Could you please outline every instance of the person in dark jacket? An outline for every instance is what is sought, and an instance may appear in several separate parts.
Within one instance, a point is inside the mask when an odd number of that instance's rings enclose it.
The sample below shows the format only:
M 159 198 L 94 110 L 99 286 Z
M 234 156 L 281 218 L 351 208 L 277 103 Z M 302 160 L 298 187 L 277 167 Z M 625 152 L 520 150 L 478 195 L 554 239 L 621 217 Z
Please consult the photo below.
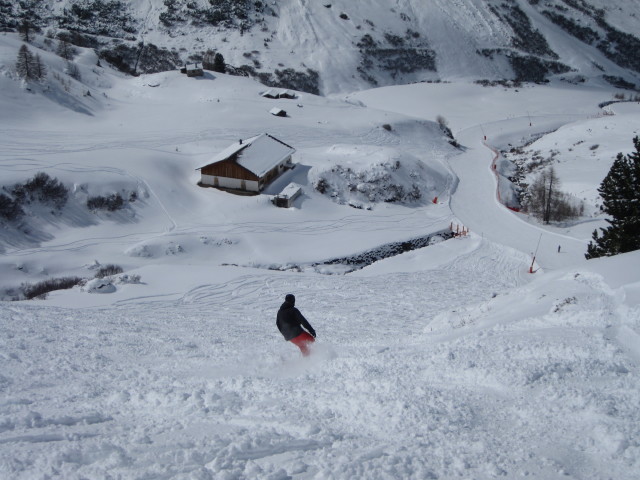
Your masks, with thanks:
M 301 351 L 303 356 L 307 356 L 310 354 L 309 345 L 315 341 L 316 332 L 301 313 L 295 306 L 295 296 L 292 294 L 286 294 L 284 302 L 278 311 L 276 325 L 286 341 L 290 341 L 296 345 Z

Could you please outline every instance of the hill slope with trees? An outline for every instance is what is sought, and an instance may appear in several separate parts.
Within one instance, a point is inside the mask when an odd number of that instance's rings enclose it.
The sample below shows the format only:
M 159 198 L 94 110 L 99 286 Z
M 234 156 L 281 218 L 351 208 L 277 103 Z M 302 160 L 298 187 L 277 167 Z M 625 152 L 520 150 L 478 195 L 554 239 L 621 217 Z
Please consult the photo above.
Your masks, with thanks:
M 572 82 L 582 82 L 595 78 L 629 89 L 640 88 L 640 64 L 637 57 L 639 22 L 635 14 L 638 2 L 623 0 L 613 6 L 603 0 L 550 0 L 545 2 L 520 0 L 507 3 L 497 0 L 449 2 L 438 0 L 425 5 L 420 0 L 406 0 L 392 7 L 384 0 L 353 2 L 343 0 L 327 3 L 281 0 L 274 2 L 239 0 L 166 0 L 123 2 L 115 0 L 23 0 L 19 2 L 0 1 L 0 31 L 21 31 L 27 43 L 36 31 L 77 46 L 94 48 L 102 58 L 129 74 L 152 73 L 176 68 L 188 62 L 202 62 L 206 56 L 222 55 L 230 73 L 255 77 L 267 85 L 327 94 L 380 86 L 424 81 L 435 82 L 464 78 L 487 82 L 544 82 L 556 75 Z

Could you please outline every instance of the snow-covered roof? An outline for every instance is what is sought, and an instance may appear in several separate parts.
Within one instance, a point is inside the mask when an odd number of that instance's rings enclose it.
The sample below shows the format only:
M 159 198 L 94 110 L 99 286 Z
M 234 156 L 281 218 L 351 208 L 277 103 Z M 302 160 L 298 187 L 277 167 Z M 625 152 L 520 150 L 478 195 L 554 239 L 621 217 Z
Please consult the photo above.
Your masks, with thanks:
M 237 163 L 259 177 L 261 177 L 274 167 L 280 163 L 295 152 L 294 148 L 266 133 L 245 140 L 241 140 L 231 145 L 214 157 L 208 165 L 226 160 L 236 154 L 238 154 Z
M 275 116 L 282 116 L 283 114 L 286 115 L 286 111 L 283 110 L 283 109 L 276 107 L 275 107 L 270 110 L 270 113 Z
M 291 198 L 295 196 L 301 189 L 301 185 L 294 183 L 289 183 L 280 193 L 276 195 L 276 196 L 284 198 Z
M 290 90 L 280 90 L 270 89 L 260 94 L 264 97 L 271 98 L 294 98 L 297 96 L 295 92 Z

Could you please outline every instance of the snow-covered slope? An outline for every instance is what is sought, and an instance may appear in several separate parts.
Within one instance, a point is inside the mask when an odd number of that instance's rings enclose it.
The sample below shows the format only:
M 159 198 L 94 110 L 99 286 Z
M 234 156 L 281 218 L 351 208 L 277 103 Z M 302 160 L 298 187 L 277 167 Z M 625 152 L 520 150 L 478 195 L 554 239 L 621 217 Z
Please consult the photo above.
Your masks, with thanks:
M 7 478 L 494 478 L 497 477 L 602 479 L 610 475 L 622 480 L 634 479 L 638 466 L 640 288 L 635 275 L 620 276 L 639 262 L 637 253 L 541 276 L 539 280 L 515 289 L 513 272 L 523 268 L 523 258 L 476 237 L 387 261 L 364 278 L 216 269 L 188 266 L 186 269 L 144 269 L 147 286 L 128 285 L 130 299 L 100 308 L 56 308 L 43 304 L 4 304 L 0 310 L 3 403 L 0 404 L 0 473 Z M 318 333 L 317 348 L 309 359 L 301 359 L 274 329 L 274 315 L 284 292 L 295 292 L 299 305 Z M 193 283 L 193 288 L 147 296 L 182 271 Z M 434 266 L 443 247 L 455 256 Z M 54 298 L 66 305 L 72 297 Z
M 175 72 L 123 79 L 105 67 L 93 67 L 82 75 L 88 84 L 72 83 L 67 95 L 83 103 L 84 109 L 66 108 L 69 102 L 51 103 L 47 94 L 68 76 L 52 67 L 45 84 L 32 84 L 26 92 L 15 79 L 5 76 L 7 111 L 18 111 L 17 117 L 7 116 L 2 128 L 5 141 L 2 185 L 9 192 L 16 183 L 24 183 L 40 171 L 63 182 L 70 190 L 69 202 L 59 214 L 39 216 L 34 209 L 40 204 L 28 205 L 27 215 L 17 223 L 10 223 L 0 233 L 3 251 L 25 259 L 3 263 L 3 288 L 62 274 L 84 276 L 95 261 L 133 266 L 172 258 L 179 262 L 215 262 L 278 268 L 322 261 L 440 230 L 447 226 L 447 206 L 429 204 L 432 197 L 452 183 L 451 173 L 443 166 L 444 156 L 455 150 L 435 122 L 425 122 L 344 102 L 301 93 L 296 100 L 273 100 L 261 97 L 264 87 L 251 79 L 207 73 L 204 77 L 192 79 Z M 291 180 L 304 186 L 304 197 L 297 203 L 305 208 L 290 211 L 275 209 L 267 196 L 240 197 L 216 190 L 196 187 L 200 173 L 196 170 L 233 142 L 265 131 L 295 147 L 297 167 L 269 186 L 266 193 L 274 195 Z M 360 160 L 365 171 L 384 158 L 392 159 L 385 168 L 391 173 L 398 163 L 406 173 L 395 181 L 399 188 L 411 192 L 414 181 L 409 175 L 416 167 L 432 174 L 420 180 L 421 210 L 405 208 L 402 197 L 396 203 L 373 199 L 378 205 L 370 214 L 337 204 L 314 189 L 314 172 L 349 160 L 350 154 L 329 153 L 334 144 L 367 146 Z M 91 212 L 85 205 L 90 197 L 118 194 L 129 200 L 122 211 Z M 74 268 L 50 260 L 52 254 L 75 250 Z M 11 50 L 20 43 L 3 36 L 7 72 Z M 276 104 L 289 110 L 288 118 L 273 117 L 268 112 Z M 96 87 L 93 76 L 114 82 L 111 88 Z M 303 249 L 291 250 L 287 240 L 298 238 Z M 377 225 L 372 218 L 396 225 L 391 231 Z M 22 281 L 8 273 L 30 272 Z M 380 230 L 377 236 L 368 235 L 369 229 Z M 91 86 L 91 97 L 82 93 Z
M 0 37 L 0 184 L 9 195 L 13 186 L 43 171 L 69 188 L 69 202 L 60 210 L 36 200 L 26 204 L 20 223 L 3 222 L 0 232 L 0 289 L 67 276 L 82 276 L 87 282 L 34 301 L 0 301 L 0 478 L 19 479 L 65 478 L 286 479 L 562 478 L 631 480 L 637 477 L 640 430 L 640 293 L 638 252 L 592 261 L 583 258 L 591 229 L 606 225 L 601 215 L 586 216 L 580 223 L 548 227 L 506 210 L 497 200 L 490 147 L 521 145 L 539 137 L 535 149 L 557 148 L 561 179 L 578 193 L 572 174 L 582 164 L 580 182 L 593 192 L 614 152 L 630 150 L 640 114 L 637 103 L 609 106 L 616 115 L 602 117 L 598 104 L 621 92 L 597 83 L 572 86 L 562 81 L 511 89 L 482 87 L 468 82 L 410 85 L 329 98 L 300 93 L 297 100 L 269 100 L 259 95 L 266 88 L 251 79 L 209 73 L 194 80 L 174 71 L 131 78 L 97 65 L 90 50 L 81 50 L 81 80 L 73 81 L 53 59 L 45 82 L 22 84 L 12 71 L 20 41 L 10 34 Z M 267 195 L 244 197 L 197 186 L 198 168 L 231 143 L 266 131 L 296 148 L 296 168 L 268 187 Z M 447 230 L 451 226 L 471 227 L 471 233 L 385 259 L 348 274 L 324 262 Z M 275 314 L 286 293 L 295 293 L 301 310 L 319 334 L 312 357 L 304 359 L 275 329 Z M 377 179 L 381 168 L 397 186 L 417 185 L 427 201 L 381 202 L 363 180 Z M 305 191 L 292 208 L 278 209 L 268 199 L 292 180 Z M 113 212 L 86 208 L 89 196 L 123 195 L 126 207 Z M 344 203 L 314 189 L 314 179 L 328 175 Z M 454 148 L 434 118 L 445 115 L 461 149 Z M 90 280 L 107 265 L 120 266 L 124 272 Z M 287 108 L 288 118 L 270 116 L 272 106 Z M 528 273 L 536 250 L 535 274 Z M 333 176 L 351 167 L 353 175 Z
M 52 35 L 68 31 L 76 33 L 63 37 L 86 46 L 93 42 L 103 57 L 136 72 L 157 71 L 182 62 L 201 61 L 206 51 L 221 52 L 228 64 L 267 82 L 326 94 L 346 92 L 373 86 L 425 81 L 447 81 L 459 79 L 540 81 L 555 76 L 584 80 L 605 75 L 612 81 L 640 85 L 640 66 L 634 53 L 640 44 L 637 0 L 568 2 L 560 0 L 504 2 L 500 0 L 401 0 L 390 3 L 386 0 L 316 2 L 304 0 L 280 0 L 276 2 L 181 0 L 137 0 L 132 2 L 46 1 L 41 2 L 39 24 Z M 20 9 L 16 4 L 12 11 L 15 17 L 9 24 L 17 28 Z M 87 40 L 86 35 L 97 35 L 97 39 Z M 106 36 L 117 38 L 112 43 Z

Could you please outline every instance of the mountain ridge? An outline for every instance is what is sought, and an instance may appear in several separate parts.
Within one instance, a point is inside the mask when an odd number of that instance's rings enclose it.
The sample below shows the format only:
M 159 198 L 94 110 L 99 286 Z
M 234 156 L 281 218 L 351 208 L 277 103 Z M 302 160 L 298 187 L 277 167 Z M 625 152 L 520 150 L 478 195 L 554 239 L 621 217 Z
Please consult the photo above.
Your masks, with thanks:
M 635 13 L 639 5 L 637 0 L 620 0 L 615 7 L 602 0 L 520 0 L 509 2 L 498 0 L 433 0 L 426 6 L 418 0 L 398 0 L 392 5 L 382 0 L 318 2 L 303 0 L 281 0 L 271 3 L 243 0 L 137 0 L 130 2 L 91 0 L 31 0 L 15 5 L 6 1 L 0 2 L 0 29 L 5 31 L 31 29 L 45 32 L 48 37 L 95 49 L 100 57 L 131 74 L 152 73 L 177 67 L 188 62 L 201 62 L 208 52 L 221 52 L 232 73 L 256 77 L 264 84 L 326 94 L 342 93 L 374 87 L 425 81 L 434 82 L 468 79 L 487 81 L 543 82 L 556 75 L 571 81 L 605 80 L 617 87 L 640 89 L 640 63 L 636 54 L 640 41 L 634 34 L 640 25 Z

